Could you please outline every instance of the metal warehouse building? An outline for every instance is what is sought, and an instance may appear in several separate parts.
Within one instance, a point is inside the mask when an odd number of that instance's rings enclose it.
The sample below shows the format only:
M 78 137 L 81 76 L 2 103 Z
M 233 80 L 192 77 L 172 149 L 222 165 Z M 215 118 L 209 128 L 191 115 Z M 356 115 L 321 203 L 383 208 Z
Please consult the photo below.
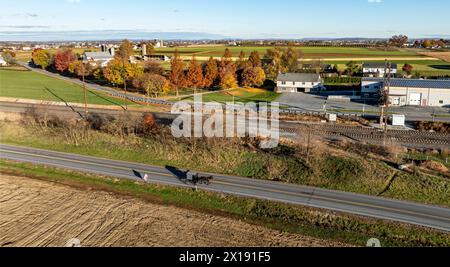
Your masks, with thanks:
M 391 79 L 390 82 L 389 98 L 392 106 L 410 106 L 450 107 L 450 80 L 431 80 L 409 79 Z M 384 78 L 362 78 L 362 97 L 379 97 L 379 94 L 384 85 Z

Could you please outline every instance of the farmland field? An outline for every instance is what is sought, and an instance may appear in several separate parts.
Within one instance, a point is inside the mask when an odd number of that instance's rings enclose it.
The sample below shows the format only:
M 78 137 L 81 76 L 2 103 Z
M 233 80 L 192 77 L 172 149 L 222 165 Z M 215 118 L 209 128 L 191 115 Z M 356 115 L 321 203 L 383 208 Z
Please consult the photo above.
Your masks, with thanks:
M 410 57 L 425 58 L 428 56 L 420 55 L 414 51 L 402 49 L 387 51 L 377 49 L 367 48 L 332 47 L 299 47 L 297 48 L 303 52 L 305 58 L 338 58 L 359 57 L 363 58 L 370 57 Z M 190 56 L 194 55 L 204 57 L 219 57 L 223 55 L 224 51 L 227 47 L 222 46 L 208 47 L 178 47 L 179 53 L 183 56 Z M 238 57 L 240 52 L 243 51 L 248 55 L 253 51 L 257 51 L 261 54 L 265 54 L 267 50 L 274 47 L 262 46 L 243 46 L 241 47 L 228 47 L 231 51 L 234 57 Z M 156 52 L 161 54 L 172 55 L 176 48 L 161 48 L 156 50 Z
M 29 71 L 5 70 L 0 70 L 0 97 L 31 99 L 50 101 L 76 103 L 84 103 L 84 97 L 83 88 L 77 85 L 64 81 Z M 87 98 L 88 104 L 111 105 L 123 105 L 124 101 L 119 99 L 113 98 L 103 94 L 88 90 Z
M 309 61 L 318 59 L 323 60 L 324 63 L 333 65 L 337 64 L 341 68 L 345 68 L 345 64 L 351 61 L 355 61 L 358 65 L 366 61 L 375 62 L 384 62 L 385 57 L 398 64 L 400 69 L 406 63 L 413 65 L 413 72 L 419 72 L 423 75 L 430 76 L 437 76 L 450 75 L 450 63 L 443 60 L 440 55 L 448 55 L 448 52 L 425 53 L 423 49 L 402 49 L 386 50 L 371 48 L 328 47 L 297 47 L 303 52 L 303 61 Z M 219 58 L 223 55 L 224 51 L 227 47 L 223 46 L 193 46 L 191 47 L 179 47 L 178 49 L 181 56 L 184 60 L 189 60 L 194 54 L 199 61 L 205 61 L 210 57 Z M 228 47 L 236 60 L 240 52 L 243 50 L 247 57 L 253 51 L 258 51 L 262 57 L 267 50 L 274 47 L 246 46 L 240 47 Z M 164 54 L 169 56 L 173 55 L 175 48 L 162 48 L 156 49 L 156 53 Z
M 339 242 L 319 239 L 298 234 L 284 233 L 261 226 L 257 226 L 234 219 L 215 215 L 210 215 L 196 211 L 146 202 L 136 198 L 125 197 L 104 192 L 96 192 L 66 186 L 45 181 L 21 177 L 2 175 L 0 177 L 1 206 L 0 210 L 2 214 L 0 221 L 2 228 L 0 235 L 0 240 L 10 241 L 10 246 L 64 246 L 69 240 L 75 236 L 79 238 L 84 246 L 175 246 L 275 246 L 280 245 L 297 247 L 302 246 L 339 246 L 346 245 Z M 25 215 L 28 220 L 22 220 Z

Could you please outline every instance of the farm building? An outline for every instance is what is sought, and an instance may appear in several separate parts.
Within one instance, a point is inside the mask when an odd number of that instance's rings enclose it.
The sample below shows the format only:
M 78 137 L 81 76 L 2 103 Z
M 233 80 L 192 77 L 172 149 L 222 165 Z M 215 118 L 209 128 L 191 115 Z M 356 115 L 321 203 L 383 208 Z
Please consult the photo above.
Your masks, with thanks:
M 3 59 L 4 58 L 0 56 L 0 66 L 6 66 L 9 64 Z
M 156 38 L 154 47 L 157 48 L 162 48 L 166 47 L 164 45 L 164 41 L 162 40 L 157 40 Z
M 83 56 L 83 58 L 84 60 L 89 62 L 94 65 L 98 65 L 102 67 L 106 67 L 108 63 L 112 60 L 113 60 L 113 56 L 108 52 L 85 52 Z
M 363 66 L 363 73 L 365 76 L 372 77 L 384 77 L 386 73 L 385 74 L 386 68 L 386 64 L 384 63 L 364 63 Z M 390 64 L 392 77 L 393 76 L 395 76 L 398 72 L 398 65 L 394 63 L 387 63 Z
M 316 92 L 325 90 L 323 84 L 323 80 L 319 74 L 303 73 L 284 73 L 278 75 L 277 80 L 276 92 L 281 93 L 305 93 Z
M 161 61 L 166 62 L 170 61 L 170 57 L 169 57 L 165 55 L 145 55 L 143 58 L 144 61 Z
M 391 79 L 389 90 L 389 100 L 392 106 L 401 106 L 446 107 L 450 107 L 450 80 L 431 80 L 409 79 Z M 363 78 L 362 83 L 362 95 L 365 97 L 379 97 L 380 90 L 384 87 L 384 79 L 380 78 Z

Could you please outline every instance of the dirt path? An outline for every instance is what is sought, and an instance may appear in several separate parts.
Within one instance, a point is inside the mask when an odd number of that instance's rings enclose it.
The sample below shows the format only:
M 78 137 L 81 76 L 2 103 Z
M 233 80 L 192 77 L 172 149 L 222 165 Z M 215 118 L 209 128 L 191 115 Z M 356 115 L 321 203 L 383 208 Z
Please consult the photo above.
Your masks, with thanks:
M 287 234 L 223 217 L 206 215 L 198 212 L 144 202 L 140 200 L 114 195 L 104 192 L 84 191 L 65 186 L 27 178 L 9 176 L 0 174 L 0 246 L 64 246 L 68 240 L 75 238 L 79 239 L 83 246 L 265 246 L 339 246 L 340 244 L 299 235 Z

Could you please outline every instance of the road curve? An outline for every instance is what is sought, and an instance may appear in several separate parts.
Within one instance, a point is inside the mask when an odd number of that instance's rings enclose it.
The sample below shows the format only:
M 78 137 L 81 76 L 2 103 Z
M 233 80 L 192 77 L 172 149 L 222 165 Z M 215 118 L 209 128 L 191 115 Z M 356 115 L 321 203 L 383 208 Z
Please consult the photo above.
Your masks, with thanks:
M 334 211 L 406 223 L 450 232 L 450 209 L 382 198 L 297 185 L 273 182 L 260 180 L 213 174 L 214 178 L 210 185 L 198 185 L 197 188 L 208 191 L 261 199 L 325 209 Z M 173 186 L 186 187 L 195 187 L 182 181 L 184 172 L 171 167 L 164 168 L 135 163 L 110 160 L 78 155 L 0 144 L 0 158 L 5 159 L 49 166 L 125 179 L 142 180 L 141 176 L 148 175 L 151 183 Z

